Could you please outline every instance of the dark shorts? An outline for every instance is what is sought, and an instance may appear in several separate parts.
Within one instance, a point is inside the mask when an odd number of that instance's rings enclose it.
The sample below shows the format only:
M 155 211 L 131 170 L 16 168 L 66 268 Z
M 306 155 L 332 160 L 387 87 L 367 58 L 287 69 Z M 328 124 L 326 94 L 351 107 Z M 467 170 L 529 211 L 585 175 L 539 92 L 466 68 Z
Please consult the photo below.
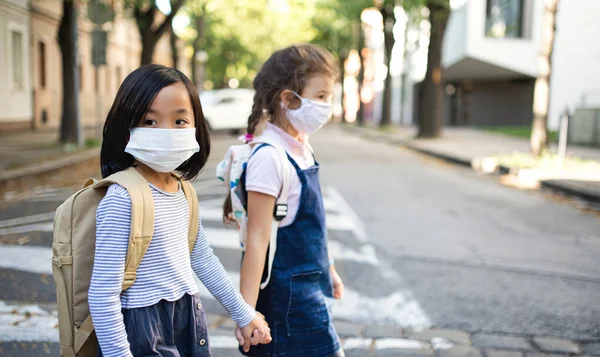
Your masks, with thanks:
M 122 310 L 125 325 L 132 354 L 137 357 L 211 357 L 208 339 L 206 316 L 198 294 L 193 296 L 186 294 L 181 298 L 174 302 L 163 300 L 154 305 L 147 307 Z M 102 356 L 101 351 L 98 356 Z

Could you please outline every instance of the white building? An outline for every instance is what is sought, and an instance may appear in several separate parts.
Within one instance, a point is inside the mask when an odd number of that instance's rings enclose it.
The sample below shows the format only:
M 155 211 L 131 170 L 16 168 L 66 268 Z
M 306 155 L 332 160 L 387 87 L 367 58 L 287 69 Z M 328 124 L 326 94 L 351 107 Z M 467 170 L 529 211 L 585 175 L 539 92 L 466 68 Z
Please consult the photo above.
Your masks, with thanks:
M 30 128 L 33 109 L 32 89 L 30 77 L 30 48 L 29 44 L 30 32 L 30 18 L 27 0 L 0 0 L 0 85 L 0 124 L 0 128 Z
M 539 72 L 539 55 L 541 43 L 544 0 L 452 0 L 453 9 L 445 35 L 442 61 L 445 79 L 450 85 L 446 87 L 448 96 L 445 113 L 446 123 L 452 125 L 530 125 L 532 118 L 533 92 L 535 79 Z M 551 99 L 549 118 L 549 127 L 555 130 L 558 126 L 560 113 L 567 106 L 573 108 L 600 104 L 600 5 L 600 0 L 561 0 L 557 15 L 557 29 L 552 60 Z

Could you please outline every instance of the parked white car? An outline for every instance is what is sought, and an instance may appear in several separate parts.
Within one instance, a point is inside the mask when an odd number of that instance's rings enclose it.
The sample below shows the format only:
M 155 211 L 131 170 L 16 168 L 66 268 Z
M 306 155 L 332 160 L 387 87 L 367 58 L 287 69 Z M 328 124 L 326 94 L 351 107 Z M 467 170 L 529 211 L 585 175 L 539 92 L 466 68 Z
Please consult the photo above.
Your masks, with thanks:
M 205 91 L 200 94 L 200 99 L 204 115 L 211 130 L 224 130 L 239 131 L 244 130 L 247 126 L 247 121 L 252 109 L 253 102 L 254 90 L 250 89 L 219 89 L 215 90 Z

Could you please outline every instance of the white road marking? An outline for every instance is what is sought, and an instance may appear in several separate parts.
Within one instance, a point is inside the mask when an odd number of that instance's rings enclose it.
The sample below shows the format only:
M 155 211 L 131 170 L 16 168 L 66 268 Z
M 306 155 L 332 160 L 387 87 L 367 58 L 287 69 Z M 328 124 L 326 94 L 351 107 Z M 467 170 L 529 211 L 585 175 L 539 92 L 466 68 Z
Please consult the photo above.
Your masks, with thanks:
M 0 268 L 11 269 L 33 273 L 44 274 L 52 274 L 52 249 L 48 247 L 32 246 L 0 245 Z
M 454 347 L 453 343 L 445 339 L 438 337 L 433 337 L 431 340 L 431 344 L 433 349 L 436 350 L 445 350 L 450 349 Z
M 41 274 L 52 274 L 52 267 L 51 263 L 52 253 L 52 249 L 48 247 L 35 246 L 29 245 L 0 245 L 0 268 L 9 269 Z M 381 263 L 376 256 L 373 247 L 368 245 L 363 247 L 358 251 L 344 248 L 342 243 L 336 241 L 330 240 L 329 244 L 331 253 L 335 260 L 342 261 L 353 261 L 377 266 Z M 236 232 L 232 230 L 205 228 L 209 243 L 214 248 L 221 248 L 241 251 L 240 247 L 238 237 Z
M 352 230 L 355 234 L 358 239 L 364 242 L 366 242 L 368 239 L 364 225 L 362 221 L 343 197 L 335 188 L 330 186 L 323 188 L 324 196 L 329 198 L 333 201 L 337 203 L 336 207 L 341 216 L 347 217 L 348 221 L 352 222 Z
M 374 247 L 371 245 L 363 245 L 359 250 L 355 250 L 348 248 L 341 242 L 330 239 L 328 243 L 329 247 L 329 251 L 335 260 L 346 261 L 352 261 L 360 263 L 366 263 L 375 266 L 379 266 L 380 262 L 376 255 Z M 205 230 L 209 244 L 214 248 L 219 248 L 237 250 L 241 251 L 240 244 L 237 231 L 233 229 L 225 229 L 205 228 Z
M 334 302 L 334 317 L 349 321 L 364 323 L 389 323 L 418 330 L 428 328 L 431 324 L 428 317 L 408 290 L 400 290 L 384 297 L 370 297 L 346 287 L 344 299 Z M 324 188 L 324 202 L 327 212 L 328 229 L 337 230 L 352 231 L 358 240 L 365 243 L 356 250 L 348 248 L 344 242 L 329 240 L 329 247 L 334 259 L 341 261 L 350 261 L 377 266 L 382 272 L 382 278 L 391 280 L 398 279 L 397 274 L 378 258 L 374 248 L 368 241 L 363 224 L 340 194 L 334 188 Z M 21 316 L 22 309 L 16 312 L 10 307 L 0 301 L 0 341 L 58 341 L 57 330 L 49 327 L 56 319 L 56 313 L 48 315 L 28 304 L 28 319 L 15 318 L 14 314 Z M 34 273 L 52 274 L 51 260 L 52 249 L 48 247 L 0 245 L 0 268 L 12 269 Z M 52 232 L 52 221 L 55 212 L 48 213 L 0 221 L 0 235 L 33 232 L 33 231 Z M 237 233 L 234 229 L 205 228 L 210 246 L 235 250 L 240 249 Z M 221 198 L 200 202 L 200 213 L 205 221 L 221 221 Z M 237 348 L 237 342 L 233 336 L 216 336 L 211 339 L 212 348 Z M 401 342 L 391 339 L 380 344 L 378 348 L 392 348 L 387 346 L 406 345 L 411 346 L 410 342 Z M 214 299 L 204 286 L 197 280 L 203 299 Z M 235 285 L 239 287 L 239 272 L 227 272 Z M 443 341 L 437 341 L 440 350 L 448 346 Z M 361 344 L 357 341 L 348 343 Z
M 384 339 L 379 339 L 375 341 L 375 350 L 392 349 L 419 349 L 427 347 L 422 342 L 414 340 L 401 339 L 397 338 L 388 338 Z
M 352 289 L 346 287 L 344 291 L 344 299 L 334 301 L 333 312 L 334 317 L 352 322 L 367 323 L 389 323 L 404 327 L 410 327 L 417 331 L 428 328 L 431 324 L 428 317 L 425 314 L 417 301 L 408 297 L 412 294 L 401 291 L 397 291 L 388 296 L 380 297 L 371 297 L 365 296 Z M 202 283 L 195 277 L 202 298 L 207 299 L 214 300 L 214 298 Z M 234 285 L 239 289 L 240 277 L 240 273 L 228 271 L 227 272 Z
M 333 214 L 329 214 L 326 218 L 326 226 L 328 230 L 355 231 L 356 225 L 354 221 L 348 217 L 340 215 Z M 199 213 L 201 217 L 203 222 L 209 221 L 216 222 L 222 222 L 223 218 L 223 213 L 222 208 L 202 208 L 201 206 Z
M 369 264 L 375 266 L 380 266 L 380 261 L 376 254 L 374 247 L 370 244 L 364 245 L 357 251 L 349 249 L 345 247 L 343 242 L 339 242 L 330 238 L 328 241 L 328 246 L 329 252 L 335 260 L 350 261 Z
M 209 343 L 211 349 L 238 349 L 239 344 L 237 340 L 233 335 L 233 330 L 231 336 L 218 335 L 212 336 L 209 329 L 208 334 L 209 332 Z
M 27 342 L 59 342 L 58 329 L 51 328 L 31 327 L 19 327 L 7 325 L 0 325 L 0 342 L 8 342 L 12 341 Z
M 363 338 L 346 338 L 342 343 L 343 349 L 347 351 L 353 350 L 356 349 L 366 349 L 366 350 L 370 349 L 373 343 L 373 339 Z

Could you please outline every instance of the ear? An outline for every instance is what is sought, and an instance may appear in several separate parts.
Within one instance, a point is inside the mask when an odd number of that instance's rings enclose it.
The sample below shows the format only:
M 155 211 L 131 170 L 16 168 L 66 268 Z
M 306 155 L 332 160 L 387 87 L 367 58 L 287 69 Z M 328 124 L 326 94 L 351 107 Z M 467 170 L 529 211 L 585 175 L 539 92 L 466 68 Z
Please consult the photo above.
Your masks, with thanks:
M 296 109 L 300 107 L 301 103 L 300 99 L 297 97 L 295 93 L 290 90 L 286 89 L 287 90 L 282 91 L 280 95 L 280 99 L 282 104 L 287 108 L 292 109 Z
M 290 90 L 286 89 L 287 90 L 283 90 L 280 94 L 280 100 L 283 105 L 287 108 L 289 109 L 294 97 L 296 96 Z

